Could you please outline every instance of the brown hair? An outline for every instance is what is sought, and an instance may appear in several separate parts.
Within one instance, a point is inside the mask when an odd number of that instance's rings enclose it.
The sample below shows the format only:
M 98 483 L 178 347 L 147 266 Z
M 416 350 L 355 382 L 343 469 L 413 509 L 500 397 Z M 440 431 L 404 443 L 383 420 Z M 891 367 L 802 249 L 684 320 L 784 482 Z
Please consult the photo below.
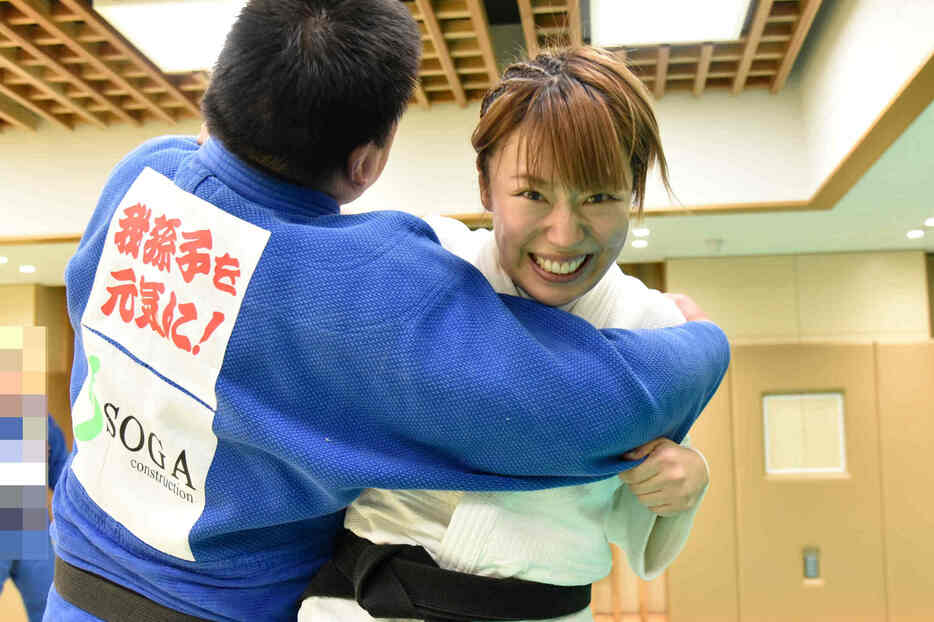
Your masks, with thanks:
M 631 171 L 633 205 L 638 215 L 642 214 L 647 172 L 656 161 L 664 185 L 670 194 L 667 164 L 661 144 L 658 127 L 647 89 L 622 61 L 611 53 L 593 46 L 547 51 L 529 61 L 515 63 L 507 67 L 500 82 L 489 91 L 483 100 L 480 120 L 470 140 L 477 154 L 477 164 L 483 186 L 488 184 L 488 164 L 497 147 L 515 131 L 521 132 L 529 174 L 544 178 L 546 172 L 578 189 L 611 189 L 629 188 Z M 553 171 L 543 171 L 542 154 L 548 154 L 553 164 Z

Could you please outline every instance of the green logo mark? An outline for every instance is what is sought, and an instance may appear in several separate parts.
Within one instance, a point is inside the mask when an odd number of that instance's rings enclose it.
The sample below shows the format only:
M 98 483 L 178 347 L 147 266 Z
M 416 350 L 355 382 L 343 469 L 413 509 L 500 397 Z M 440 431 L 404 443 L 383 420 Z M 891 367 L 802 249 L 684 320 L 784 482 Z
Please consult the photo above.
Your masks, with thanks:
M 90 375 L 89 386 L 89 396 L 94 413 L 92 418 L 76 425 L 75 428 L 75 437 L 82 442 L 86 442 L 92 440 L 98 436 L 103 428 L 103 416 L 101 407 L 94 392 L 95 375 L 100 370 L 100 362 L 97 356 L 91 355 L 88 359 Z

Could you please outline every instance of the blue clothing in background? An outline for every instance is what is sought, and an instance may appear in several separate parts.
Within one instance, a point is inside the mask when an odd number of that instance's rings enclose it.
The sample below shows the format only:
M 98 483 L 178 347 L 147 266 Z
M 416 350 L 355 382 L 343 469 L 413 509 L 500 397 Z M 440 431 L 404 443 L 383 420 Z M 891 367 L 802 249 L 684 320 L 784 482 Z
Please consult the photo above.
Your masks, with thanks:
M 441 248 L 430 226 L 413 216 L 395 211 L 342 216 L 334 199 L 310 189 L 289 185 L 248 167 L 213 139 L 200 148 L 191 137 L 163 137 L 147 142 L 116 166 L 66 273 L 69 313 L 76 337 L 71 402 L 106 415 L 107 428 L 77 447 L 55 493 L 53 535 L 57 554 L 65 561 L 127 587 L 167 607 L 214 621 L 293 621 L 306 582 L 329 556 L 346 507 L 366 487 L 475 490 L 525 490 L 592 482 L 632 466 L 621 454 L 660 435 L 680 441 L 718 386 L 729 361 L 729 347 L 721 330 L 706 322 L 655 331 L 600 331 L 570 314 L 515 297 L 496 295 L 479 271 Z M 108 298 L 89 300 L 97 277 L 117 289 L 137 284 L 109 266 L 97 275 L 112 223 L 145 214 L 146 205 L 122 205 L 126 192 L 147 167 L 227 214 L 270 232 L 232 328 L 213 390 L 216 408 L 183 388 L 187 379 L 149 365 L 144 340 L 171 324 L 138 319 L 140 341 L 81 325 L 86 314 L 108 307 Z M 132 512 L 142 496 L 164 498 L 164 508 L 187 508 L 185 478 L 200 465 L 206 471 L 202 507 L 181 539 L 194 559 L 167 553 L 156 540 L 177 527 L 154 510 L 138 517 L 141 528 L 157 525 L 146 541 L 93 500 L 107 498 L 113 512 Z M 180 448 L 162 444 L 164 430 L 186 429 L 202 417 L 210 421 L 211 452 L 199 454 L 188 447 L 180 476 Z M 76 474 L 83 451 L 87 460 L 106 445 L 144 488 L 123 489 L 109 484 L 117 471 L 87 468 L 87 482 Z M 46 618 L 58 622 L 95 619 L 58 598 L 53 590 Z M 171 394 L 194 405 L 189 409 L 153 408 L 153 396 Z M 108 401 L 105 387 L 134 399 Z M 129 309 L 123 326 L 133 336 Z M 194 238 L 177 237 L 178 245 L 193 243 Z
M 51 541 L 48 548 L 49 556 L 45 559 L 0 560 L 0 589 L 7 578 L 11 578 L 21 595 L 29 622 L 37 622 L 41 620 L 46 607 L 46 601 L 53 578 L 54 570 Z M 68 457 L 66 450 L 63 433 L 49 414 L 47 437 L 48 449 L 48 485 L 53 489 Z
M 51 416 L 49 414 L 48 423 L 47 441 L 49 450 L 48 453 L 48 484 L 50 488 L 54 489 L 64 467 L 68 457 L 68 453 L 66 449 L 64 436 L 62 431 Z

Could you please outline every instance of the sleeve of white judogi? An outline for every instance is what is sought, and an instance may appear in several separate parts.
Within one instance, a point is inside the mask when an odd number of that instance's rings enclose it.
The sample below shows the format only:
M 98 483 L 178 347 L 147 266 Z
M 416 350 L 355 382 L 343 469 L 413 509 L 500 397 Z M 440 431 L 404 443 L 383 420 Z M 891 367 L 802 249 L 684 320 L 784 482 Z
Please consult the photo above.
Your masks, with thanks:
M 616 491 L 612 511 L 606 516 L 605 529 L 608 539 L 622 548 L 633 571 L 643 579 L 649 580 L 658 576 L 671 564 L 686 544 L 700 501 L 691 509 L 671 517 L 661 517 L 653 513 L 639 501 L 626 485 L 622 484 Z M 612 267 L 602 281 L 573 307 L 575 313 L 591 321 L 599 328 L 658 328 L 677 325 L 684 322 L 684 317 L 674 303 L 657 290 L 650 289 L 637 279 L 625 275 Z M 690 438 L 685 438 L 681 445 L 690 447 Z

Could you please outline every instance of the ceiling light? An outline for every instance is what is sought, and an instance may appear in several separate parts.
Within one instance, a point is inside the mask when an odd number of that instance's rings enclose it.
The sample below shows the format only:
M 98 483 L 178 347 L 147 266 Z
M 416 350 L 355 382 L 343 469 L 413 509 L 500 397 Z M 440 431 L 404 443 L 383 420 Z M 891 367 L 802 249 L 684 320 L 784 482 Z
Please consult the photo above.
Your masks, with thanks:
M 739 40 L 751 0 L 709 0 L 705 1 L 665 0 L 590 0 L 591 43 L 597 46 L 608 47 L 629 46 L 666 43 L 670 44 L 677 43 Z
M 923 230 L 915 229 L 916 230 L 911 230 L 907 232 L 906 236 L 910 239 L 918 239 L 924 237 L 925 234 Z
M 206 70 L 212 68 L 230 29 L 246 0 L 95 0 L 94 9 L 99 13 L 166 73 Z
M 641 228 L 636 228 L 632 229 L 633 235 L 637 237 L 647 237 L 650 233 L 650 229 L 643 227 L 639 227 Z
M 0 265 L 2 265 L 8 263 L 9 259 L 5 256 L 0 256 Z
M 19 272 L 26 274 L 31 274 L 36 272 L 36 266 L 32 265 L 25 264 L 19 266 Z
M 632 240 L 632 246 L 635 248 L 644 248 L 648 246 L 648 241 L 647 241 L 643 239 Z
M 925 227 L 934 227 L 934 217 L 929 217 L 931 218 L 927 218 L 924 222 Z

